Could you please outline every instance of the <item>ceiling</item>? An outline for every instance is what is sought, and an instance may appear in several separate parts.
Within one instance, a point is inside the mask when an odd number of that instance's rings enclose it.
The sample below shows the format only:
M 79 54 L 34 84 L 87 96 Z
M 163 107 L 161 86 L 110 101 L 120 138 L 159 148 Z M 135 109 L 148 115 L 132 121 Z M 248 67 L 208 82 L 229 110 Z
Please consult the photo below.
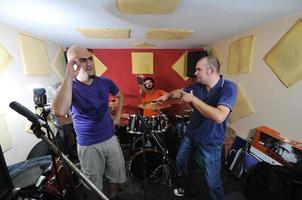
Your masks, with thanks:
M 83 45 L 89 48 L 132 48 L 133 43 L 142 42 L 146 42 L 156 45 L 152 48 L 198 48 L 206 46 L 211 43 L 229 36 L 245 31 L 249 29 L 266 23 L 270 21 L 302 11 L 302 0 L 181 0 L 174 13 L 166 15 L 125 15 L 121 14 L 118 8 L 116 0 L 0 0 L 0 21 L 4 23 L 18 28 L 31 35 L 57 43 L 63 46 L 69 46 L 73 44 Z M 90 39 L 85 37 L 75 29 L 83 27 L 88 28 L 125 28 L 131 30 L 130 39 Z M 145 38 L 147 31 L 152 28 L 164 28 L 194 30 L 193 34 L 188 38 L 180 40 L 151 40 Z

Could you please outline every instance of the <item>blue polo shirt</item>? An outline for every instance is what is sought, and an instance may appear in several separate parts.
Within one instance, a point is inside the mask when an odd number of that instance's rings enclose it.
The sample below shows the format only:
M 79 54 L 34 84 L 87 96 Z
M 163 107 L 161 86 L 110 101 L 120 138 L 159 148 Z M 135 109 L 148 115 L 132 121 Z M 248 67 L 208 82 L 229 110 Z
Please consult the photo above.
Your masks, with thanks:
M 204 84 L 196 83 L 184 89 L 184 91 L 189 92 L 192 90 L 194 95 L 201 100 L 207 104 L 211 106 L 216 107 L 219 105 L 223 105 L 229 108 L 231 112 L 233 106 L 235 103 L 237 95 L 237 85 L 230 81 L 224 79 L 223 76 L 220 76 L 220 80 L 209 92 Z M 188 133 L 192 136 L 194 140 L 200 144 L 223 144 L 225 136 L 227 121 L 227 117 L 223 122 L 219 124 L 216 123 L 211 119 L 205 117 L 195 108 L 193 108 L 193 112 L 191 118 L 191 123 L 187 126 Z
M 110 80 L 106 78 L 100 77 L 94 77 L 91 85 L 87 85 L 77 80 L 74 80 L 72 86 L 72 104 L 70 110 L 73 119 L 73 123 L 77 138 L 77 142 L 82 146 L 86 146 L 102 142 L 112 137 L 114 133 L 113 123 L 110 114 L 109 106 L 108 102 L 109 98 L 109 93 L 116 95 L 119 91 L 118 87 Z

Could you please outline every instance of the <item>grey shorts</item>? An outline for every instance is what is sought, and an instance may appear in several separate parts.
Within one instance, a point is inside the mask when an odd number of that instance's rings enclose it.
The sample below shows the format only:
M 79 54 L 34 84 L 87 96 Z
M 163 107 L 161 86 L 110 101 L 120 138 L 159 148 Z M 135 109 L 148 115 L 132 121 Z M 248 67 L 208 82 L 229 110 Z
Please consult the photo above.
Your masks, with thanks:
M 105 177 L 109 183 L 123 183 L 126 181 L 125 164 L 124 158 L 121 149 L 120 145 L 116 136 L 114 136 L 109 139 L 103 142 L 96 144 L 88 146 L 82 146 L 78 145 L 78 154 L 82 171 L 90 181 L 92 181 L 99 189 L 103 189 L 103 181 Z

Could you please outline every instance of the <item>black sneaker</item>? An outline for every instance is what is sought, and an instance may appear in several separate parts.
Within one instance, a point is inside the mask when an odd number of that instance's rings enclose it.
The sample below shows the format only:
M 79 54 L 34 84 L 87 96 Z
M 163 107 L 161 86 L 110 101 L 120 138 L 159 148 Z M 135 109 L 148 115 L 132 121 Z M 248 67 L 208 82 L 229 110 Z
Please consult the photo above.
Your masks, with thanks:
M 175 188 L 173 191 L 174 195 L 181 197 L 183 197 L 185 195 L 185 191 L 184 188 L 178 187 L 180 188 Z

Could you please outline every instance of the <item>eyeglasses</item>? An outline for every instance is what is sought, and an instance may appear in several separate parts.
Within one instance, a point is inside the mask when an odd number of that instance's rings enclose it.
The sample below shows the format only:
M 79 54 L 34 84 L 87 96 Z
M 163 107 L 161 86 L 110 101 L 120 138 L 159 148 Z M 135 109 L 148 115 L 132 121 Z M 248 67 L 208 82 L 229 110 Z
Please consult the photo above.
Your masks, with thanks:
M 87 58 L 79 58 L 80 63 L 87 63 L 88 61 L 91 62 L 93 61 L 93 57 L 91 56 Z

